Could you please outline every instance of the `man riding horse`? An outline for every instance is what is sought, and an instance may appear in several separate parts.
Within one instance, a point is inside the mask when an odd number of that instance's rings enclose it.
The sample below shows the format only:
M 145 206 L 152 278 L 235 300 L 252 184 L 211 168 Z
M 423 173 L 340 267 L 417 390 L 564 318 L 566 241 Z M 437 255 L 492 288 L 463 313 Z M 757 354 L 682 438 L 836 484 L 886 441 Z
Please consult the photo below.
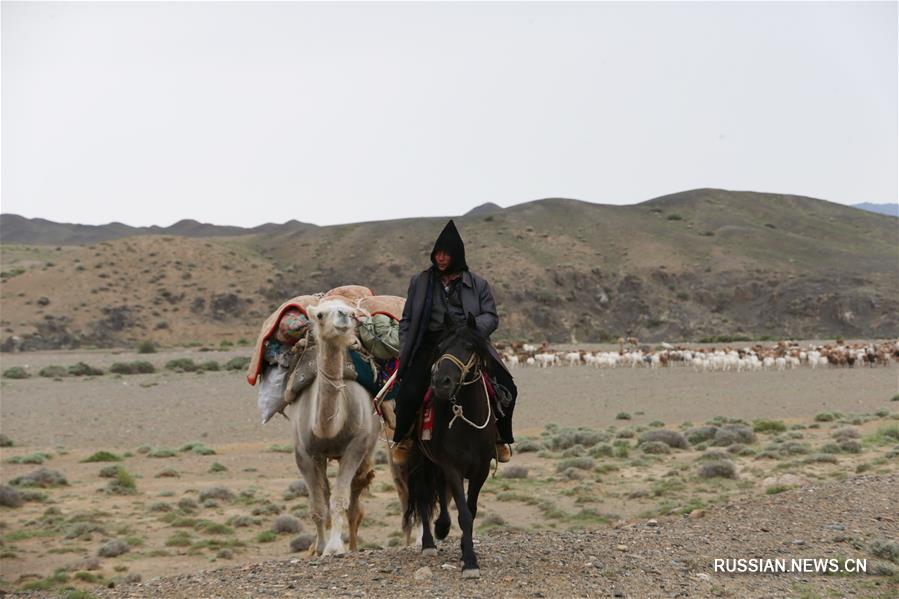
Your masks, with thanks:
M 424 396 L 430 385 L 432 355 L 449 322 L 464 324 L 469 314 L 474 317 L 478 331 L 487 339 L 497 329 L 499 321 L 493 296 L 486 280 L 470 271 L 466 262 L 464 243 L 451 219 L 440 234 L 430 255 L 431 267 L 413 276 L 410 282 L 399 330 L 400 354 L 397 376 L 399 383 L 396 400 L 396 427 L 394 434 L 393 460 L 398 464 L 405 463 L 413 442 L 411 437 L 417 415 Z M 497 461 L 508 462 L 512 452 L 508 445 L 514 442 L 511 422 L 517 391 L 512 377 L 495 348 L 490 346 L 491 362 L 488 366 L 488 372 L 499 390 L 507 392 L 498 419 Z

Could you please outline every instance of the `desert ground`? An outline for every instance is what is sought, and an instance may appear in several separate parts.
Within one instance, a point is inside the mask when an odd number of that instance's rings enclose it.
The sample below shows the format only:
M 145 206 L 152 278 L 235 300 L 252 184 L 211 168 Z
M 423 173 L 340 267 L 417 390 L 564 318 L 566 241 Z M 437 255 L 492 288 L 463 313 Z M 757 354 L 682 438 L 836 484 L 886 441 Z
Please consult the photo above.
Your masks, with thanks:
M 689 368 L 520 368 L 515 371 L 520 394 L 515 417 L 518 444 L 511 464 L 501 466 L 482 493 L 476 529 L 483 579 L 462 582 L 457 571 L 457 531 L 442 545 L 439 558 L 425 559 L 402 541 L 399 506 L 384 459 L 384 441 L 361 532 L 363 552 L 345 558 L 310 559 L 303 550 L 311 527 L 306 498 L 293 461 L 289 423 L 281 416 L 261 426 L 256 407 L 256 390 L 246 383 L 243 369 L 226 370 L 228 362 L 249 353 L 246 347 L 220 351 L 183 350 L 144 354 L 103 351 L 49 351 L 2 355 L 2 371 L 21 366 L 31 377 L 0 381 L 0 425 L 6 446 L 0 450 L 4 507 L 0 508 L 0 591 L 45 596 L 198 597 L 415 595 L 548 597 L 561 596 L 896 596 L 899 581 L 899 366 L 740 372 L 697 372 Z M 867 558 L 868 574 L 722 574 L 711 569 L 713 557 Z M 97 376 L 38 376 L 42 369 L 81 363 L 106 371 Z M 112 364 L 150 361 L 155 373 L 113 374 Z M 176 371 L 165 365 L 180 358 L 207 365 L 197 372 L 185 361 Z

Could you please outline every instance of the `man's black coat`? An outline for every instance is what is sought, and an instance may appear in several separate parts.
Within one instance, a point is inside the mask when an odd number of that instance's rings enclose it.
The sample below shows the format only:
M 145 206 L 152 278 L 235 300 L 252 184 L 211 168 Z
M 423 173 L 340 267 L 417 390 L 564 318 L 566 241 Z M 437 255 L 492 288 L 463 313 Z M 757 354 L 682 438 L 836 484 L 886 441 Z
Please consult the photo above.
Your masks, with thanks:
M 478 329 L 487 339 L 497 329 L 499 322 L 494 299 L 487 281 L 469 270 L 465 258 L 464 243 L 451 219 L 439 236 L 431 253 L 431 267 L 411 277 L 399 330 L 400 351 L 398 379 L 402 378 L 404 366 L 408 365 L 418 349 L 428 327 L 434 296 L 435 280 L 442 274 L 461 272 L 459 291 L 464 313 L 474 315 Z M 492 369 L 500 382 L 515 395 L 516 391 L 511 376 L 498 353 L 491 345 L 490 350 L 495 362 Z M 446 273 L 441 273 L 436 265 L 435 255 L 438 250 L 446 251 L 452 258 L 451 266 Z

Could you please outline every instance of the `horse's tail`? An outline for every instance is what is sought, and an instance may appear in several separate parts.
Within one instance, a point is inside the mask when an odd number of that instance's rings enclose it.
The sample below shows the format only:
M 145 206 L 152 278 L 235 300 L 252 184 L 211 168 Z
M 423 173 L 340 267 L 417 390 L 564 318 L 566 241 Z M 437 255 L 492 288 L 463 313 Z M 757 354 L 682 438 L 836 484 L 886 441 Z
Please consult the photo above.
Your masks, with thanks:
M 438 469 L 433 463 L 419 452 L 415 452 L 416 455 L 410 456 L 407 479 L 408 489 L 408 498 L 405 512 L 403 518 L 403 528 L 411 527 L 415 522 L 430 518 L 435 511 L 438 500 Z M 421 506 L 428 510 L 426 514 L 421 513 Z

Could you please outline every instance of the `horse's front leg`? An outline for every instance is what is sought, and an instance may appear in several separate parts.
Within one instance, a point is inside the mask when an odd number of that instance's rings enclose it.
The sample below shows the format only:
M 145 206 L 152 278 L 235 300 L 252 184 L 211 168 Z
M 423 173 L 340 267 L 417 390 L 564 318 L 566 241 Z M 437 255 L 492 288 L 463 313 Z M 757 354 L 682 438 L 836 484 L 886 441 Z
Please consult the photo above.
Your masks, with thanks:
M 449 514 L 447 505 L 448 489 L 445 478 L 441 473 L 438 479 L 438 495 L 440 510 L 438 517 L 435 523 L 435 532 L 437 539 L 442 540 L 446 538 L 449 532 L 451 525 L 451 519 Z
M 462 578 L 479 578 L 480 574 L 477 559 L 473 547 L 473 519 L 467 503 L 462 474 L 454 470 L 445 471 L 446 480 L 458 512 L 458 521 L 462 534 L 461 544 L 462 554 Z
M 470 478 L 469 479 L 467 505 L 472 517 L 472 520 L 476 519 L 478 508 L 477 504 L 480 492 L 489 475 L 489 462 L 487 462 L 487 466 Z

